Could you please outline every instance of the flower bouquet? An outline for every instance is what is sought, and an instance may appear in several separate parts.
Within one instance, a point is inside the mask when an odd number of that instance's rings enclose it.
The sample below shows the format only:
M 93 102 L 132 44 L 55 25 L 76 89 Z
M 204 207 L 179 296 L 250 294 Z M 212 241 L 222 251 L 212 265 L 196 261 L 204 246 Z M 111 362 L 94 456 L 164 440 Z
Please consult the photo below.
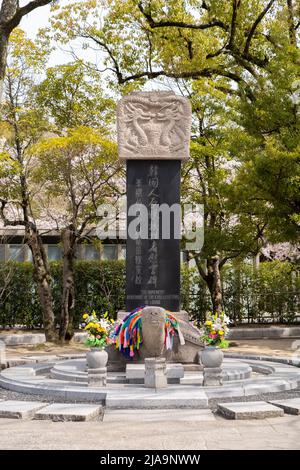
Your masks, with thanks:
M 207 314 L 207 318 L 204 325 L 201 330 L 202 333 L 201 338 L 204 344 L 208 346 L 215 346 L 223 349 L 228 347 L 229 343 L 225 338 L 229 330 L 228 325 L 230 321 L 224 312 L 221 312 L 221 314 L 214 314 L 210 312 Z
M 83 316 L 84 323 L 82 326 L 84 330 L 88 332 L 89 335 L 87 339 L 84 344 L 89 347 L 94 348 L 105 349 L 106 345 L 111 343 L 113 341 L 109 338 L 114 328 L 114 320 L 109 318 L 108 311 L 102 317 L 98 318 L 96 312 L 93 310 L 91 314 L 85 313 Z

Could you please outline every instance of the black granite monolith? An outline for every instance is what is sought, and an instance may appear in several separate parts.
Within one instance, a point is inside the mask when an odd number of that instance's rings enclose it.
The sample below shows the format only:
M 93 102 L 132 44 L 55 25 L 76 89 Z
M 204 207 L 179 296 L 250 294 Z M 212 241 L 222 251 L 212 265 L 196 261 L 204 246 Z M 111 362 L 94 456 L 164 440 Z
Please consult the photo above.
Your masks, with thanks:
M 134 204 L 142 204 L 147 207 L 149 216 L 148 221 L 148 239 L 132 239 L 127 233 L 126 258 L 126 310 L 131 311 L 137 307 L 149 305 L 162 307 L 175 312 L 180 310 L 180 241 L 177 234 L 181 230 L 178 226 L 178 219 L 170 211 L 170 238 L 164 240 L 161 223 L 158 238 L 151 238 L 151 221 L 150 217 L 152 204 L 166 204 L 170 207 L 176 204 L 180 204 L 180 178 L 181 162 L 177 160 L 127 160 L 127 209 Z M 127 228 L 135 217 L 127 215 Z

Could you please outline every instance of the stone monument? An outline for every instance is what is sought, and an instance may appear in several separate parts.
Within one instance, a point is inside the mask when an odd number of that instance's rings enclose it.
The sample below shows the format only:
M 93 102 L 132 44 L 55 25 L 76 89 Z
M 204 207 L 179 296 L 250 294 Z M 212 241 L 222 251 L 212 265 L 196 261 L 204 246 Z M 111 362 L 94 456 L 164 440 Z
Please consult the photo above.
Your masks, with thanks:
M 191 108 L 188 100 L 171 92 L 135 92 L 124 97 L 119 103 L 117 113 L 119 158 L 127 163 L 127 207 L 129 208 L 135 204 L 142 204 L 148 208 L 149 219 L 152 205 L 167 204 L 170 208 L 175 204 L 180 204 L 180 178 L 181 160 L 188 160 L 191 122 Z M 175 219 L 170 235 L 166 240 L 160 232 L 157 239 L 151 238 L 149 226 L 147 239 L 139 238 L 135 240 L 127 235 L 126 256 L 126 310 L 130 311 L 139 306 L 144 305 L 163 307 L 177 313 L 180 309 L 180 236 L 176 238 L 176 234 L 180 233 L 180 220 Z M 134 217 L 128 213 L 127 227 Z
M 187 362 L 196 361 L 198 351 L 201 345 L 198 330 L 189 323 L 187 313 L 180 310 L 180 254 L 181 220 L 176 211 L 180 206 L 180 184 L 181 162 L 189 159 L 189 147 L 191 124 L 191 107 L 188 99 L 167 91 L 156 91 L 152 92 L 134 92 L 122 98 L 118 104 L 117 115 L 119 157 L 121 161 L 126 162 L 127 178 L 127 231 L 126 254 L 126 311 L 129 312 L 141 306 L 150 307 L 144 309 L 142 319 L 143 345 L 141 349 L 141 359 L 165 356 L 168 361 Z M 180 323 L 183 340 L 175 342 L 174 350 L 168 354 L 164 349 L 165 309 L 171 311 Z M 156 207 L 159 222 L 167 215 L 167 226 L 161 223 L 153 227 L 152 207 Z M 130 226 L 135 223 L 137 235 L 131 237 Z M 118 319 L 122 320 L 127 312 L 119 312 Z M 147 209 L 142 219 L 141 206 Z

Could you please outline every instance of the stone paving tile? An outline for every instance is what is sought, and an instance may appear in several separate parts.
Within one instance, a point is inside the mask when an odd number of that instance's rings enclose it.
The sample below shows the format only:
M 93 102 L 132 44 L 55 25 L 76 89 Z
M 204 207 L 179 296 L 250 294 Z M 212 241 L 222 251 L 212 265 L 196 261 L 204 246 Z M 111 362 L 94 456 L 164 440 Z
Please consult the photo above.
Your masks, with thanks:
M 166 409 L 168 408 L 173 409 L 186 408 L 203 409 L 208 408 L 208 400 L 205 392 L 196 387 L 194 389 L 181 386 L 177 387 L 169 387 L 168 389 L 154 390 L 142 388 L 138 389 L 132 389 L 128 388 L 124 393 L 120 394 L 119 390 L 107 389 L 106 404 L 106 408 L 117 409 Z
M 175 416 L 169 409 L 167 410 L 159 409 L 161 410 L 143 410 L 143 412 L 139 414 L 139 422 L 153 422 L 157 421 L 166 422 L 174 421 L 176 422 L 180 421 L 195 422 L 216 422 L 216 418 L 210 410 L 176 410 Z M 112 422 L 137 422 L 137 410 L 106 410 L 104 414 L 103 422 L 111 423 Z
M 0 420 L 0 449 L 9 449 L 92 449 L 111 450 L 152 449 L 172 450 L 179 449 L 262 449 L 292 449 L 299 448 L 299 428 L 294 423 L 300 423 L 299 417 L 287 415 L 282 418 L 274 418 L 261 421 L 230 421 L 222 419 L 218 423 L 210 422 L 189 422 L 173 420 L 169 422 L 139 422 L 128 422 L 126 426 L 124 422 L 114 423 L 93 421 L 87 422 L 65 422 L 13 420 L 5 419 Z M 270 424 L 270 433 L 268 437 L 265 430 L 269 422 L 276 423 L 279 432 L 274 432 Z M 240 432 L 241 428 L 246 430 L 248 424 L 248 435 Z M 261 437 L 262 422 L 264 427 L 264 433 Z M 176 410 L 171 412 L 176 419 Z
M 36 412 L 34 418 L 36 420 L 43 420 L 48 419 L 54 421 L 88 421 L 94 419 L 100 419 L 103 411 L 102 406 L 89 404 L 72 404 L 54 403 Z
M 280 433 L 284 432 L 284 434 L 286 437 L 290 435 L 296 433 L 299 437 L 300 433 L 300 420 L 299 416 L 287 415 L 284 416 L 284 417 L 279 420 L 277 420 L 273 418 L 269 418 L 266 420 L 272 427 L 276 432 Z M 299 438 L 299 442 L 300 444 L 300 440 Z
M 297 442 L 277 443 L 271 442 L 267 440 L 266 441 L 262 440 L 259 442 L 255 441 L 252 443 L 245 439 L 241 442 L 231 443 L 227 443 L 226 441 L 220 442 L 207 442 L 206 444 L 208 450 L 292 450 L 299 449 L 299 445 L 297 448 Z
M 29 419 L 34 416 L 35 412 L 39 410 L 47 405 L 47 403 L 37 402 L 21 401 L 10 400 L 6 401 L 2 401 L 0 404 L 0 418 L 9 418 L 18 419 L 22 418 L 25 419 Z
M 268 402 L 283 409 L 285 413 L 295 415 L 299 415 L 300 413 L 300 398 L 291 398 L 293 399 L 277 400 L 272 400 Z
M 239 402 L 223 403 L 218 405 L 218 412 L 224 416 L 229 419 L 237 419 L 241 420 L 246 419 L 263 419 L 268 417 L 272 417 L 281 416 L 284 414 L 283 410 L 270 404 L 266 402 L 260 401 L 255 402 Z

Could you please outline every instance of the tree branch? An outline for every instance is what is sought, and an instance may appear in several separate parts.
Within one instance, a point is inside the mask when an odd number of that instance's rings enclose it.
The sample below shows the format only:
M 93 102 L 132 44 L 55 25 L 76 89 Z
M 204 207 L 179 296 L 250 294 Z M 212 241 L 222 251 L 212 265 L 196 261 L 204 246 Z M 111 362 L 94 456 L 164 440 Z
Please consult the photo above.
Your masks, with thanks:
M 177 21 L 165 20 L 155 21 L 152 16 L 150 10 L 146 11 L 146 10 L 143 6 L 143 2 L 141 1 L 137 4 L 140 11 L 146 19 L 149 25 L 152 29 L 156 28 L 167 27 L 173 27 L 190 29 L 201 30 L 210 29 L 208 28 L 218 27 L 228 32 L 228 26 L 223 22 L 219 20 L 215 19 L 208 23 L 201 23 L 199 24 L 183 22 L 184 21 Z M 201 7 L 208 9 L 204 1 Z
M 207 282 L 208 278 L 208 276 L 205 271 L 201 265 L 201 258 L 200 260 L 199 255 L 194 255 L 196 256 L 191 257 L 191 259 L 194 259 L 199 273 L 203 279 L 204 280 Z
M 229 258 L 227 256 L 223 258 L 219 261 L 219 269 L 221 270 L 224 265 L 225 265 Z
M 11 33 L 14 28 L 18 26 L 22 18 L 27 14 L 31 12 L 37 8 L 51 3 L 54 0 L 33 0 L 20 8 L 18 6 L 19 2 L 14 2 L 14 11 L 10 10 L 12 14 L 8 17 L 4 15 L 6 1 L 3 2 L 1 12 L 2 22 L 0 18 L 0 23 L 3 30 L 7 33 Z
M 191 78 L 192 79 L 202 77 L 211 77 L 217 75 L 223 76 L 232 80 L 238 83 L 244 82 L 240 76 L 235 73 L 228 71 L 222 67 L 209 68 L 205 68 L 201 70 L 190 71 L 186 72 L 168 72 L 163 70 L 153 71 L 148 70 L 140 72 L 124 77 L 121 71 L 117 60 L 113 53 L 107 44 L 98 38 L 91 35 L 85 34 L 80 34 L 81 37 L 88 39 L 90 39 L 100 46 L 104 48 L 107 53 L 112 61 L 115 68 L 111 70 L 116 74 L 119 84 L 123 84 L 133 80 L 137 80 L 143 78 L 154 79 L 160 76 L 164 76 L 168 78 L 181 79 L 187 79 Z
M 244 50 L 244 54 L 247 56 L 249 53 L 249 51 L 252 39 L 258 26 L 272 6 L 276 0 L 270 0 L 266 7 L 265 8 L 256 19 L 253 24 L 247 37 L 247 38 Z
M 35 226 L 32 222 L 23 220 L 10 220 L 6 217 L 5 212 L 5 208 L 7 204 L 7 201 L 2 199 L 0 199 L 0 204 L 1 202 L 0 209 L 0 216 L 4 224 L 4 226 L 20 226 L 29 227 L 34 230 L 35 230 Z
M 238 83 L 242 82 L 244 80 L 236 74 L 232 72 L 227 71 L 220 68 L 203 68 L 205 69 L 186 72 L 168 72 L 161 70 L 154 72 L 146 71 L 134 74 L 130 76 L 123 77 L 122 73 L 119 80 L 119 84 L 123 84 L 127 82 L 132 80 L 136 80 L 141 78 L 146 77 L 150 79 L 156 78 L 160 76 L 164 76 L 170 78 L 180 78 L 193 79 L 201 77 L 211 77 L 215 75 L 218 75 L 226 77 Z
M 234 44 L 235 34 L 236 30 L 237 14 L 238 9 L 240 5 L 240 0 L 233 0 L 232 13 L 232 17 L 230 31 L 230 37 L 229 42 L 227 47 L 228 49 L 232 49 Z
M 119 83 L 123 83 L 119 81 L 122 79 L 122 74 L 119 67 L 118 63 L 113 53 L 107 45 L 106 43 L 95 37 L 88 34 L 83 34 L 79 33 L 82 38 L 89 39 L 93 40 L 94 42 L 105 49 L 112 61 L 115 67 L 114 72 L 117 76 L 118 80 Z

